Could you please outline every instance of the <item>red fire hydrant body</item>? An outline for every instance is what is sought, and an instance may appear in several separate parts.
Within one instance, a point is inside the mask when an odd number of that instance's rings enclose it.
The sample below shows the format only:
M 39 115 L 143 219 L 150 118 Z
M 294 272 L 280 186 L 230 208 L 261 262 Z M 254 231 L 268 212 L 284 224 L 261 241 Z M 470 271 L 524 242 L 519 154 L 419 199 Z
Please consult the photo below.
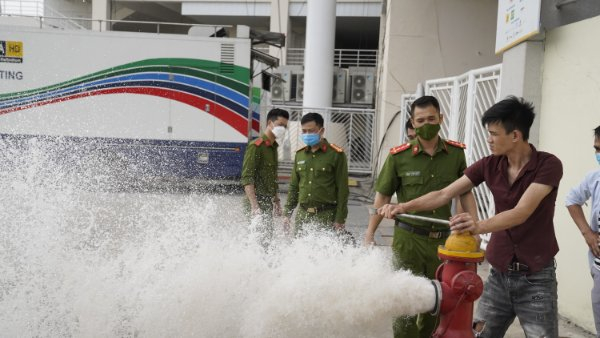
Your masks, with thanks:
M 440 318 L 440 322 L 432 337 L 441 338 L 463 338 L 474 337 L 472 326 L 474 301 L 480 297 L 483 291 L 483 281 L 477 274 L 477 263 L 483 261 L 484 257 L 483 252 L 478 249 L 470 252 L 449 250 L 441 245 L 438 250 L 438 257 L 444 261 L 436 271 L 436 278 L 441 288 L 441 302 L 439 306 Z

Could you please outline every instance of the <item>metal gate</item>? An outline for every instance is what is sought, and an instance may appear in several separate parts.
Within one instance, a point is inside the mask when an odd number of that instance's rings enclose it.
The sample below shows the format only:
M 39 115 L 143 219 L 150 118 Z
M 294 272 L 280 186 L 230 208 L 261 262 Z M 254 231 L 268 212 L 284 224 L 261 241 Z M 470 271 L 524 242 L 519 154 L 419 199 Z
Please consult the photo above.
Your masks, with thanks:
M 267 107 L 267 111 L 273 108 L 279 108 L 287 110 L 290 114 L 288 125 L 288 132 L 279 150 L 280 168 L 292 168 L 295 151 L 305 146 L 301 140 L 301 129 L 300 122 L 303 112 L 316 112 L 323 116 L 325 123 L 325 136 L 330 143 L 335 143 L 344 149 L 348 159 L 348 169 L 350 173 L 372 173 L 372 165 L 375 123 L 375 110 L 369 109 L 327 108 L 328 109 L 309 108 L 298 106 L 288 106 L 278 105 Z
M 467 144 L 466 154 L 467 165 L 470 165 L 476 161 L 491 154 L 487 143 L 487 132 L 480 122 L 483 113 L 497 101 L 500 90 L 500 84 L 501 64 L 473 70 L 459 76 L 426 81 L 424 85 L 424 94 L 434 96 L 439 100 L 441 112 L 444 116 L 441 132 L 442 137 L 458 141 Z M 473 190 L 478 206 L 478 215 L 480 219 L 492 217 L 495 213 L 493 197 L 487 186 L 483 183 Z M 410 105 L 417 98 L 415 94 L 404 94 L 401 99 L 402 118 L 401 122 L 402 127 L 410 117 Z M 405 132 L 403 127 L 401 133 L 401 143 L 405 140 Z M 488 234 L 484 239 L 484 247 L 489 239 Z

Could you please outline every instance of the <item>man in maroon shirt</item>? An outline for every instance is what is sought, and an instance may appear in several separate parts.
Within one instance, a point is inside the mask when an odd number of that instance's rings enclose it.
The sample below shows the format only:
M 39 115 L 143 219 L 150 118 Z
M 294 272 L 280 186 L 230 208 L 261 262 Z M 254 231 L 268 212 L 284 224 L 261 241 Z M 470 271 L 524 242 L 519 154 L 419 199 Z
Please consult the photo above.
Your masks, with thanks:
M 522 99 L 510 97 L 495 104 L 483 114 L 482 123 L 489 133 L 488 140 L 492 155 L 478 161 L 466 169 L 463 176 L 442 190 L 432 192 L 417 199 L 397 205 L 389 204 L 379 209 L 379 214 L 393 219 L 395 214 L 434 209 L 449 202 L 453 197 L 462 195 L 483 182 L 487 184 L 494 197 L 496 216 L 475 222 L 467 212 L 453 216 L 450 221 L 450 229 L 455 232 L 477 234 L 492 233 L 485 255 L 492 266 L 474 317 L 474 328 L 479 337 L 502 337 L 517 315 L 527 337 L 558 337 L 557 288 L 554 257 L 559 250 L 554 230 L 553 218 L 559 182 L 562 177 L 562 163 L 554 155 L 536 150 L 528 141 L 529 131 L 534 119 L 533 106 Z

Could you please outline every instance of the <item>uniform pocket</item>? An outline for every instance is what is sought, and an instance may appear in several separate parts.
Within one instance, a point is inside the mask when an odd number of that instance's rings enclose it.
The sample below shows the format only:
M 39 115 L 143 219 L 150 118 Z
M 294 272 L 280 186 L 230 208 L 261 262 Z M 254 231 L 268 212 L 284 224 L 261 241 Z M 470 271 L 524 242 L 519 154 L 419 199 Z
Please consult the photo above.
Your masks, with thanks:
M 422 185 L 424 180 L 422 176 L 406 176 L 401 178 L 402 180 L 402 185 L 410 186 L 413 185 L 413 186 L 418 185 Z
M 329 165 L 320 165 L 322 166 L 317 166 L 313 169 L 316 171 L 315 174 L 317 176 L 330 176 L 333 170 L 333 166 Z
M 296 165 L 296 172 L 301 173 L 306 171 L 306 164 L 302 164 L 300 165 Z

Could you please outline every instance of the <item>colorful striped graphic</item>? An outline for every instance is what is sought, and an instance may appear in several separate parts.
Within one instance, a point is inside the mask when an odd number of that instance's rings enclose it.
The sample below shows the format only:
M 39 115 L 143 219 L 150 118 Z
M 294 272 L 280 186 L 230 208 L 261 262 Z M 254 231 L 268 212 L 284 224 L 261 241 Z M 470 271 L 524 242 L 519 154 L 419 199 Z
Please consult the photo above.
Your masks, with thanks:
M 111 94 L 139 94 L 156 96 L 178 101 L 189 105 L 203 111 L 208 104 L 212 107 L 208 113 L 225 122 L 243 135 L 247 136 L 248 120 L 249 69 L 237 66 L 227 65 L 227 73 L 221 72 L 221 63 L 207 60 L 162 58 L 143 60 L 111 68 L 68 81 L 45 87 L 16 93 L 0 94 L 0 115 L 35 107 L 92 96 Z M 259 130 L 259 114 L 254 110 L 252 125 L 255 130 Z

